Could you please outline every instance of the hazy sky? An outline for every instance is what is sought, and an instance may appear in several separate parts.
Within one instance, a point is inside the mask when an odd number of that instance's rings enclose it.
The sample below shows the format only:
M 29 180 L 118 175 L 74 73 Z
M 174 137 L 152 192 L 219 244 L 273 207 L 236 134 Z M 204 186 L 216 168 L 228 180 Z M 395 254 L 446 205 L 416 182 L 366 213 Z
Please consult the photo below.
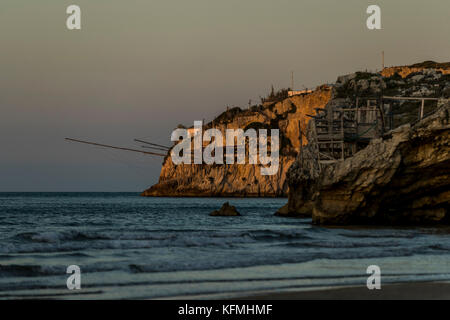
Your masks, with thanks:
M 383 1 L 347 0 L 172 0 L 38 0 L 2 0 L 0 4 L 0 191 L 141 191 L 157 181 L 163 159 L 137 154 L 108 150 L 65 142 L 63 137 L 73 137 L 118 145 L 138 147 L 132 138 L 144 138 L 168 145 L 171 131 L 179 122 L 191 126 L 194 120 L 210 119 L 224 110 L 227 105 L 247 105 L 249 98 L 256 102 L 259 96 L 267 93 L 272 83 L 277 88 L 290 86 L 290 70 L 295 71 L 295 87 L 311 87 L 327 82 L 334 82 L 337 76 L 359 70 L 380 68 L 380 51 L 385 50 L 387 65 L 402 65 L 427 60 L 450 61 L 450 0 L 387 0 Z M 82 31 L 69 31 L 66 27 L 66 7 L 71 4 L 80 5 L 82 12 Z M 382 10 L 382 30 L 370 31 L 366 28 L 366 9 L 369 4 L 378 4 Z

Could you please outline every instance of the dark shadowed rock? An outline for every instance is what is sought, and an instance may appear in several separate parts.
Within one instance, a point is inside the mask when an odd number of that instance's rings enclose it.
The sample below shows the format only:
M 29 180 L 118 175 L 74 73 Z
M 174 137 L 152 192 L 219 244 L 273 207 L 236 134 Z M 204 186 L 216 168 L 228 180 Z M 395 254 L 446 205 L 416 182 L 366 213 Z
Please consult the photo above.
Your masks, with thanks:
M 210 213 L 210 216 L 240 216 L 240 214 L 236 209 L 235 207 L 230 205 L 229 202 L 227 202 L 223 204 L 223 206 L 218 210 L 216 210 Z
M 365 148 L 352 157 L 325 167 L 319 174 L 312 165 L 315 161 L 296 162 L 288 172 L 290 191 L 288 205 L 279 210 L 286 215 L 301 215 L 309 212 L 316 224 L 430 224 L 434 223 L 450 224 L 450 103 L 447 102 L 432 115 L 415 124 L 406 124 L 392 131 L 381 139 L 375 139 Z

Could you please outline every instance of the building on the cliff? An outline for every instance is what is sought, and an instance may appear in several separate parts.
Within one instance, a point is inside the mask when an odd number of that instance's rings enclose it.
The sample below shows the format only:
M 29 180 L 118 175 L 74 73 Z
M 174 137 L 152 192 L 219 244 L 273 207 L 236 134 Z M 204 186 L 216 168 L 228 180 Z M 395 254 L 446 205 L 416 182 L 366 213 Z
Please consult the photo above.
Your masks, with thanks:
M 303 90 L 292 90 L 288 91 L 288 96 L 290 97 L 298 95 L 302 95 L 311 93 L 314 91 L 309 89 L 305 89 Z
M 372 139 L 378 138 L 388 131 L 394 129 L 392 103 L 385 103 L 391 100 L 396 100 L 417 101 L 421 102 L 418 111 L 417 120 L 421 120 L 424 116 L 424 106 L 426 100 L 433 101 L 440 100 L 436 98 L 412 97 L 400 97 L 380 96 L 378 97 L 362 97 L 356 98 L 353 104 L 347 105 L 329 106 L 328 108 L 318 110 L 317 115 L 313 116 L 312 126 L 313 138 L 311 142 L 315 147 L 318 162 L 325 164 L 331 163 L 351 157 L 357 152 L 365 148 Z

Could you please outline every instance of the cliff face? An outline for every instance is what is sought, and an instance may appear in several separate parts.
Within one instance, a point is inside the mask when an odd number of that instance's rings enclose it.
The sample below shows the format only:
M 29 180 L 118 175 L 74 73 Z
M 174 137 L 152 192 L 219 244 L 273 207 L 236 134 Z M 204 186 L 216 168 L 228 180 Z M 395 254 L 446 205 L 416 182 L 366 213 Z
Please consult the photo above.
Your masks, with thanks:
M 299 125 L 303 133 L 308 133 L 308 122 L 310 118 L 305 115 L 316 115 L 316 108 L 326 108 L 330 106 L 350 105 L 356 97 L 377 95 L 450 98 L 450 63 L 439 64 L 429 61 L 411 66 L 387 68 L 380 73 L 358 72 L 354 74 L 339 77 L 335 85 L 331 87 L 323 86 L 310 93 L 291 97 L 274 102 L 268 102 L 243 110 L 236 108 L 228 110 L 206 125 L 203 129 L 218 128 L 223 134 L 226 129 L 271 128 L 280 129 L 280 158 L 279 169 L 276 175 L 268 176 L 260 175 L 260 165 L 243 164 L 225 165 L 201 165 L 173 164 L 169 153 L 164 161 L 158 183 L 142 193 L 143 196 L 215 196 L 270 197 L 285 196 L 289 193 L 289 203 L 281 210 L 279 214 L 300 215 L 311 215 L 315 210 L 315 221 L 321 223 L 331 222 L 321 210 L 313 200 L 318 189 L 319 175 L 317 165 L 312 161 L 304 161 L 300 167 L 297 157 L 301 144 L 305 145 L 303 158 L 316 158 L 310 149 L 305 138 L 300 138 Z M 392 112 L 395 127 L 411 123 L 417 118 L 418 108 L 414 102 L 403 101 L 390 103 L 395 106 Z M 427 114 L 436 108 L 427 101 L 424 112 Z M 407 159 L 406 154 L 401 159 Z M 385 170 L 391 170 L 388 165 Z M 391 169 L 398 173 L 397 169 Z
M 408 66 L 389 67 L 384 69 L 381 73 L 382 76 L 387 77 L 391 77 L 395 75 L 395 74 L 399 74 L 402 78 L 406 78 L 408 76 L 413 73 L 421 72 L 426 69 L 433 69 L 442 73 L 443 74 L 450 74 L 450 63 L 438 63 L 431 61 L 427 61 L 425 62 Z
M 430 97 L 439 97 L 438 106 L 425 105 L 427 117 L 416 123 L 418 106 L 407 102 L 400 103 L 395 106 L 394 117 L 395 129 L 378 139 L 371 141 L 369 145 L 351 157 L 333 164 L 326 165 L 320 170 L 314 148 L 310 145 L 305 146 L 303 158 L 295 161 L 287 173 L 289 188 L 289 197 L 288 204 L 279 210 L 278 215 L 296 216 L 312 216 L 314 224 L 372 224 L 450 223 L 450 103 L 448 99 L 450 86 L 450 75 L 444 75 L 439 70 L 425 69 L 417 73 L 408 75 L 403 79 L 396 74 L 389 78 L 376 75 L 362 73 L 339 77 L 333 91 L 333 96 L 326 108 L 356 96 L 376 94 Z
M 165 158 L 158 183 L 142 193 L 143 196 L 238 196 L 247 197 L 252 196 L 275 197 L 287 195 L 288 187 L 286 179 L 286 172 L 295 160 L 300 147 L 300 143 L 306 144 L 306 139 L 300 140 L 299 123 L 304 133 L 309 119 L 306 114 L 314 115 L 316 112 L 315 108 L 323 108 L 331 98 L 331 90 L 327 87 L 321 87 L 309 94 L 290 97 L 279 102 L 267 102 L 260 106 L 253 107 L 248 110 L 232 109 L 225 112 L 204 127 L 206 128 L 217 127 L 223 134 L 226 129 L 271 128 L 280 129 L 280 161 L 278 173 L 274 175 L 261 175 L 259 165 L 246 164 L 220 165 L 189 165 L 185 164 L 175 165 L 169 155 Z
M 320 224 L 397 223 L 450 223 L 450 103 L 446 103 L 434 114 L 414 125 L 404 125 L 391 132 L 385 139 L 373 140 L 369 146 L 350 158 L 327 167 L 319 175 L 314 168 L 303 167 L 297 162 L 290 171 L 289 180 L 291 187 L 288 206 L 284 209 L 285 213 L 312 214 L 313 222 Z

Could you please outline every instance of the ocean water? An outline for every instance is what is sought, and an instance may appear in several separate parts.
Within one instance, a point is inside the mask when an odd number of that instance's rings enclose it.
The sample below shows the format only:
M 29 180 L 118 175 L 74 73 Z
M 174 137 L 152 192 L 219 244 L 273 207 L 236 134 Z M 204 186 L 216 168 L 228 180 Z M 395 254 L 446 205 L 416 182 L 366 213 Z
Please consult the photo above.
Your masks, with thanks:
M 303 290 L 348 285 L 365 285 L 368 276 L 365 271 L 369 265 L 379 265 L 382 273 L 382 283 L 413 281 L 450 281 L 450 229 L 445 227 L 411 228 L 327 228 L 311 225 L 311 219 L 295 219 L 275 217 L 273 213 L 288 199 L 147 198 L 140 197 L 134 193 L 0 193 L 0 299 L 17 298 L 53 298 L 72 299 L 221 298 L 236 297 L 266 290 Z M 69 265 L 78 265 L 81 270 L 81 290 L 68 290 L 65 283 L 70 275 L 65 272 Z M 227 200 L 241 212 L 242 217 L 209 217 L 209 212 L 219 208 Z

